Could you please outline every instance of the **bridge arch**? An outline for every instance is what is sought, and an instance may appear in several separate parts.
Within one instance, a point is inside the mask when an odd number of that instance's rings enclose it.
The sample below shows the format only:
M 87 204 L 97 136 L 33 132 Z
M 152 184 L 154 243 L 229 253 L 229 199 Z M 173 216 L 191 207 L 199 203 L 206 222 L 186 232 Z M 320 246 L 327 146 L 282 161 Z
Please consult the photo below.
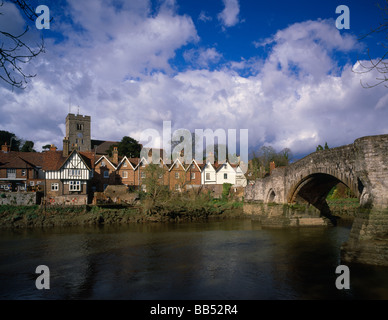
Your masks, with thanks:
M 319 168 L 316 170 L 307 170 L 304 172 L 300 172 L 295 176 L 288 189 L 286 198 L 288 203 L 294 203 L 299 196 L 303 198 L 307 197 L 309 202 L 314 201 L 314 198 L 320 197 L 325 199 L 332 188 L 339 183 L 343 184 L 351 190 L 353 194 L 360 198 L 364 188 L 363 184 L 359 178 L 348 172 L 341 171 L 336 169 L 324 168 Z
M 266 199 L 266 203 L 271 203 L 275 202 L 276 196 L 276 195 L 275 191 L 271 188 L 268 192 Z

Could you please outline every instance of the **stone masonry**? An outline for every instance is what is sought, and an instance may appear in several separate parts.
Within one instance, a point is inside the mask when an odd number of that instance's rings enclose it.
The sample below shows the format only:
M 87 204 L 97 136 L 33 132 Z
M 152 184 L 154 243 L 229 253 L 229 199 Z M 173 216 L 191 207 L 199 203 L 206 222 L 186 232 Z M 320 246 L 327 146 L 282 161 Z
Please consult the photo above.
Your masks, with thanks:
M 326 202 L 327 195 L 333 186 L 341 182 L 351 189 L 359 199 L 362 213 L 355 218 L 349 240 L 343 247 L 342 258 L 346 261 L 384 265 L 388 265 L 388 135 L 360 137 L 352 144 L 327 150 L 319 151 L 313 153 L 287 167 L 274 169 L 271 175 L 263 179 L 259 179 L 252 185 L 247 186 L 244 197 L 245 201 L 254 201 L 264 203 L 290 204 L 301 201 L 306 201 L 318 209 L 322 216 L 329 218 L 335 225 L 335 218 L 331 215 L 330 210 Z

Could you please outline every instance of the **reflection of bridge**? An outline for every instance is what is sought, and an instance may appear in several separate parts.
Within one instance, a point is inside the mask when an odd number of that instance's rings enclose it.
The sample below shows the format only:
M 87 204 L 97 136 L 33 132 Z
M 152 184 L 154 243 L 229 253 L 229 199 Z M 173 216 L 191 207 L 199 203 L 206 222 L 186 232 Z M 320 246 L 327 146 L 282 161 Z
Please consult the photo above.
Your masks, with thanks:
M 369 251 L 379 250 L 379 258 L 385 259 L 388 266 L 388 135 L 361 137 L 352 144 L 327 150 L 315 152 L 296 162 L 287 167 L 275 169 L 269 177 L 257 180 L 254 185 L 246 186 L 245 199 L 259 201 L 265 203 L 271 202 L 284 204 L 297 202 L 299 198 L 303 199 L 320 210 L 321 214 L 335 222 L 326 201 L 326 197 L 333 186 L 341 182 L 351 189 L 359 199 L 361 207 L 366 214 L 355 219 L 351 233 L 351 237 L 346 245 L 347 251 L 346 258 L 353 261 L 366 262 L 360 253 L 362 243 L 367 245 Z M 370 241 L 378 241 L 378 243 L 371 245 Z M 369 240 L 365 243 L 360 240 Z

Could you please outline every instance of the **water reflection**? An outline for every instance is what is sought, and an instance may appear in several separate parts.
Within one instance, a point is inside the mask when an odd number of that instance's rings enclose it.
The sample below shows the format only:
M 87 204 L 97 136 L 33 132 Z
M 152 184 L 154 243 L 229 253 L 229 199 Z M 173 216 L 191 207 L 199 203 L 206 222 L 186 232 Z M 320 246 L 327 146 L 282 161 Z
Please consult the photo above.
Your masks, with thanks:
M 249 220 L 217 221 L 216 222 L 177 224 L 135 224 L 124 226 L 115 226 L 14 231 L 3 231 L 0 236 L 0 298 L 5 299 L 350 299 L 388 299 L 388 283 L 387 268 L 351 266 L 351 290 L 336 290 L 335 285 L 335 269 L 340 263 L 339 248 L 347 238 L 350 230 L 346 227 L 329 228 L 325 227 L 274 230 L 262 229 L 259 223 Z M 35 267 L 41 264 L 49 266 L 51 273 L 51 290 L 40 291 L 35 288 Z

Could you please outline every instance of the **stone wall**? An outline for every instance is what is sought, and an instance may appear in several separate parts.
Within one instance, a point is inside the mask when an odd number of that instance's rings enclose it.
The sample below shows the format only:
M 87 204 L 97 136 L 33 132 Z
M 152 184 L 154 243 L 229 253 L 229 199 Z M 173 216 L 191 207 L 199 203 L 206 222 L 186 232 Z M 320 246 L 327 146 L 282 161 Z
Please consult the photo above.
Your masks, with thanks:
M 24 206 L 40 204 L 42 196 L 40 193 L 36 192 L 6 192 L 4 193 L 0 193 L 0 205 L 24 205 Z

